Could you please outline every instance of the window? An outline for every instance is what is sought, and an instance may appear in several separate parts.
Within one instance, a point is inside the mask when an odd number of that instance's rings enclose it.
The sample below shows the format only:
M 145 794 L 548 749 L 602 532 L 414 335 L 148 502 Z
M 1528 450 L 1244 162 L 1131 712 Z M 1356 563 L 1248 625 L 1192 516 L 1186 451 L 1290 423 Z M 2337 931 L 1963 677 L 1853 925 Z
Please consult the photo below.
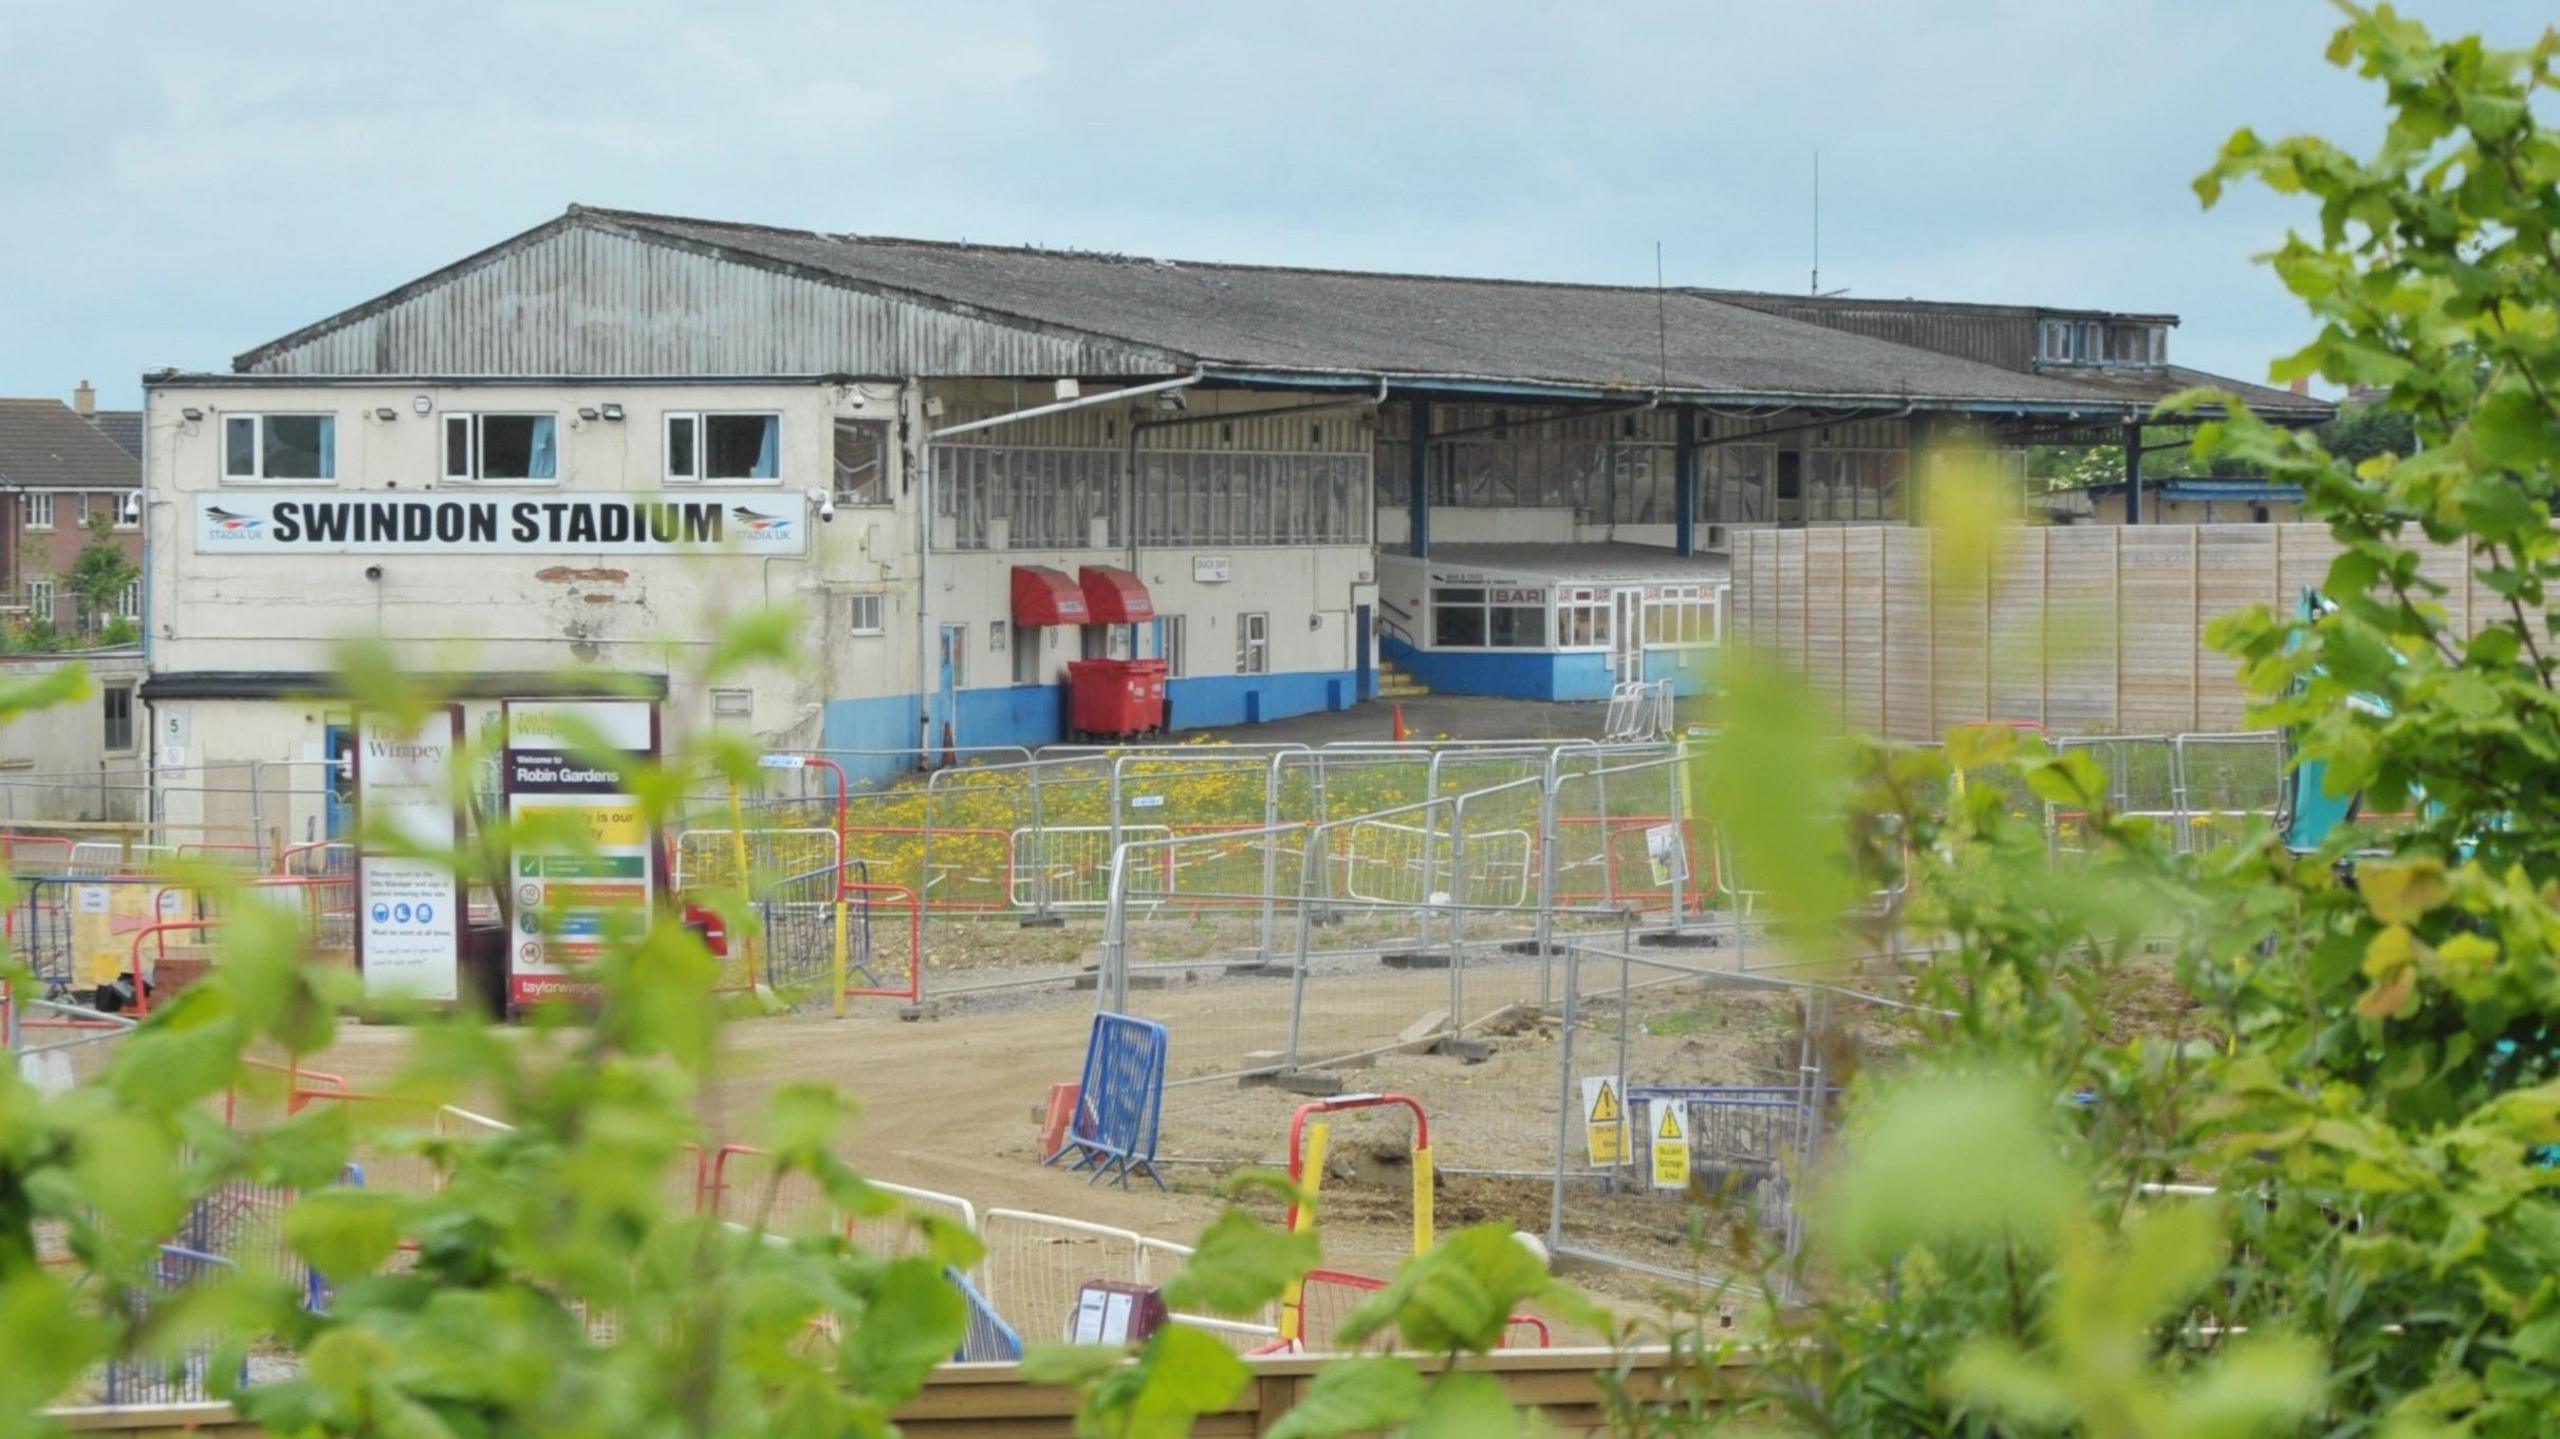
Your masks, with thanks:
M 883 610 L 883 596 L 876 593 L 850 595 L 848 630 L 853 635 L 876 635 L 884 633 Z
M 30 575 L 26 581 L 26 598 L 30 622 L 49 625 L 53 622 L 55 611 L 55 582 L 49 575 Z
M 1557 648 L 1583 648 L 1606 647 L 1611 644 L 1611 599 L 1608 591 L 1583 588 L 1560 591 L 1557 609 Z
M 1239 546 L 1366 543 L 1371 509 L 1369 457 L 1362 455 L 1309 453 L 1240 453 L 1197 451 L 1142 451 L 1138 454 L 1136 509 L 1142 544 Z
M 552 482 L 558 479 L 556 418 L 552 415 L 447 413 L 443 418 L 444 450 L 443 474 L 447 481 L 509 481 Z
M 110 753 L 124 753 L 135 749 L 134 709 L 135 689 L 127 685 L 110 685 L 102 690 L 104 749 Z
M 1498 586 L 1494 587 L 1434 587 L 1430 593 L 1433 645 L 1438 648 L 1545 648 L 1547 641 L 1547 591 L 1541 587 Z
M 949 687 L 957 690 L 968 686 L 968 652 L 966 640 L 968 628 L 964 623 L 941 626 L 944 665 L 947 673 Z
M 1721 589 L 1702 585 L 1670 585 L 1655 588 L 1647 593 L 1644 614 L 1644 644 L 1656 647 L 1714 645 L 1721 642 Z
M 1178 678 L 1186 675 L 1186 619 L 1181 616 L 1164 616 L 1159 618 L 1161 658 L 1166 662 L 1168 678 Z
M 1806 519 L 1840 521 L 1869 520 L 1897 520 L 1905 518 L 1905 474 L 1908 453 L 1900 450 L 1830 449 L 1809 451 L 1804 460 L 1810 477 L 1804 510 Z
M 292 482 L 335 479 L 334 417 L 325 415 L 237 414 L 224 416 L 223 480 L 233 483 Z
M 712 720 L 715 728 L 745 728 L 750 725 L 753 712 L 753 696 L 750 690 L 739 688 L 714 689 L 710 695 Z
M 991 652 L 1005 652 L 1007 648 L 1007 635 L 1010 625 L 1005 621 L 990 621 L 988 627 L 988 642 Z
M 141 496 L 138 490 L 115 496 L 116 505 L 114 527 L 118 529 L 133 529 L 139 527 L 141 512 Z
M 1265 674 L 1269 672 L 1268 637 L 1268 617 L 1266 613 L 1241 613 L 1238 617 L 1237 672 L 1241 674 Z
M 846 506 L 875 506 L 893 503 L 886 482 L 887 425 L 882 422 L 839 418 L 835 421 L 833 448 L 833 495 L 837 504 Z
M 779 479 L 779 416 L 774 414 L 677 412 L 665 415 L 666 480 L 673 483 L 768 481 Z
M 26 528 L 49 530 L 54 527 L 56 495 L 48 492 L 28 492 L 26 496 L 27 506 Z
M 115 612 L 124 619 L 139 621 L 142 613 L 142 582 L 138 578 L 131 582 L 120 592 Z
M 1068 549 L 1112 547 L 1122 544 L 1120 464 L 1116 451 L 1084 449 L 941 446 L 934 449 L 934 544 L 968 551 L 993 547 Z
M 86 492 L 77 496 L 77 516 L 79 528 L 85 531 L 91 516 L 91 498 Z
M 1035 685 L 1040 683 L 1041 630 L 1033 626 L 1015 626 L 1012 641 L 1012 681 L 1017 685 Z

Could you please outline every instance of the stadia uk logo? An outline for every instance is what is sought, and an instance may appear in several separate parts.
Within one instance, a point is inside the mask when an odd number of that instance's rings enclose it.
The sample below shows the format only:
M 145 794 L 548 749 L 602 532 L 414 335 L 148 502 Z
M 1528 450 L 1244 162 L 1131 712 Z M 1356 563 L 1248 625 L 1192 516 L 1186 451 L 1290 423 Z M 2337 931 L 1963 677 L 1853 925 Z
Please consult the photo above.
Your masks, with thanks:
M 266 517 L 242 514 L 214 505 L 208 505 L 204 511 L 209 536 L 224 540 L 247 540 L 257 538 L 267 523 Z
M 793 521 L 790 517 L 762 512 L 740 503 L 731 507 L 730 514 L 736 527 L 747 540 L 760 543 L 787 543 L 791 540 Z

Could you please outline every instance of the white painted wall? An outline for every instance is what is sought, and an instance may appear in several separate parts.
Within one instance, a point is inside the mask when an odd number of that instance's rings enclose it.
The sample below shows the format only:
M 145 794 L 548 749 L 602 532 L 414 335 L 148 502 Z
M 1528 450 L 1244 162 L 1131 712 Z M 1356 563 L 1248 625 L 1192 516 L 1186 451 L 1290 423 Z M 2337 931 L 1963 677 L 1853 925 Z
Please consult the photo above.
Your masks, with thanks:
M 883 592 L 889 634 L 912 633 L 916 608 L 915 495 L 898 456 L 899 387 L 794 381 L 664 385 L 587 381 L 552 384 L 179 382 L 153 384 L 146 397 L 150 662 L 155 673 L 329 670 L 333 644 L 354 635 L 388 638 L 420 669 L 547 672 L 584 666 L 672 676 L 668 724 L 679 732 L 707 719 L 708 693 L 688 679 L 729 617 L 769 604 L 800 609 L 803 663 L 754 675 L 752 729 L 777 744 L 815 743 L 823 700 L 915 691 L 914 647 L 847 636 L 850 593 Z M 442 490 L 441 417 L 446 411 L 539 412 L 557 416 L 560 478 L 556 484 L 472 484 L 471 492 L 523 497 L 554 493 L 690 492 L 663 482 L 662 416 L 669 411 L 772 411 L 782 415 L 777 493 L 830 487 L 834 419 L 840 415 L 890 422 L 891 506 L 840 509 L 831 524 L 812 521 L 806 559 L 729 555 L 642 557 L 570 552 L 520 555 L 260 556 L 198 553 L 196 507 L 221 493 L 222 415 L 263 410 L 336 414 L 336 491 L 353 494 Z M 210 719 L 198 730 L 191 759 L 285 759 L 311 735 Z M 579 409 L 621 404 L 624 420 L 581 419 Z M 754 490 L 756 482 L 722 481 L 700 489 Z
M 142 818 L 138 785 L 143 764 L 140 704 L 134 706 L 135 745 L 117 751 L 106 748 L 102 689 L 108 686 L 134 687 L 142 676 L 140 655 L 122 652 L 83 656 L 30 655 L 0 658 L 0 684 L 21 685 L 76 664 L 89 672 L 91 692 L 84 698 L 21 713 L 0 723 L 0 829 L 12 820 L 39 819 L 85 820 Z

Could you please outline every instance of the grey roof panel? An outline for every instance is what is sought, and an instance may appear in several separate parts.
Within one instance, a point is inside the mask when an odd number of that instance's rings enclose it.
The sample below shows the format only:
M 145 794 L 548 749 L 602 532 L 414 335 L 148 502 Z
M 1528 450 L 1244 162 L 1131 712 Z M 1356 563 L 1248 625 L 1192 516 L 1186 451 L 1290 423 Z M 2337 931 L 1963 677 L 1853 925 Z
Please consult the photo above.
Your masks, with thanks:
M 1680 291 L 1168 261 L 1108 255 L 839 235 L 618 211 L 583 211 L 606 224 L 877 288 L 1186 354 L 1207 363 L 1265 369 L 1470 378 L 1703 393 L 1985 402 L 2108 403 L 2075 382 L 2030 375 L 1841 332 Z

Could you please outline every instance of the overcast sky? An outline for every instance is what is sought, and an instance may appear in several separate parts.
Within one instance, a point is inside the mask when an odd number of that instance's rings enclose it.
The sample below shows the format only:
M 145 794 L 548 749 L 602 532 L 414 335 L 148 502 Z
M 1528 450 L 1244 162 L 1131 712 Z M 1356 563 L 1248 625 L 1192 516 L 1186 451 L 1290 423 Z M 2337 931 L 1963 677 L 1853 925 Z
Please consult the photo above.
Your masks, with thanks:
M 0 29 L 0 395 L 63 395 L 87 376 L 110 405 L 134 405 L 145 368 L 225 369 L 233 355 L 586 202 L 804 227 L 1272 263 L 1649 284 L 1659 239 L 1671 283 L 1801 290 L 1811 267 L 1813 154 L 1821 152 L 1821 283 L 1855 293 L 2176 311 L 2179 360 L 2251 380 L 2306 333 L 2299 311 L 2252 259 L 2301 211 L 2257 194 L 2203 215 L 2187 185 L 2235 125 L 2368 140 L 2378 125 L 2378 92 L 2320 59 L 2335 13 L 2311 0 L 1770 0 L 1766 3 L 1134 4 L 862 4 L 841 0 L 630 0 L 508 5 L 5 3 Z M 2548 0 L 2416 0 L 2431 25 L 2523 44 L 2549 16 Z

